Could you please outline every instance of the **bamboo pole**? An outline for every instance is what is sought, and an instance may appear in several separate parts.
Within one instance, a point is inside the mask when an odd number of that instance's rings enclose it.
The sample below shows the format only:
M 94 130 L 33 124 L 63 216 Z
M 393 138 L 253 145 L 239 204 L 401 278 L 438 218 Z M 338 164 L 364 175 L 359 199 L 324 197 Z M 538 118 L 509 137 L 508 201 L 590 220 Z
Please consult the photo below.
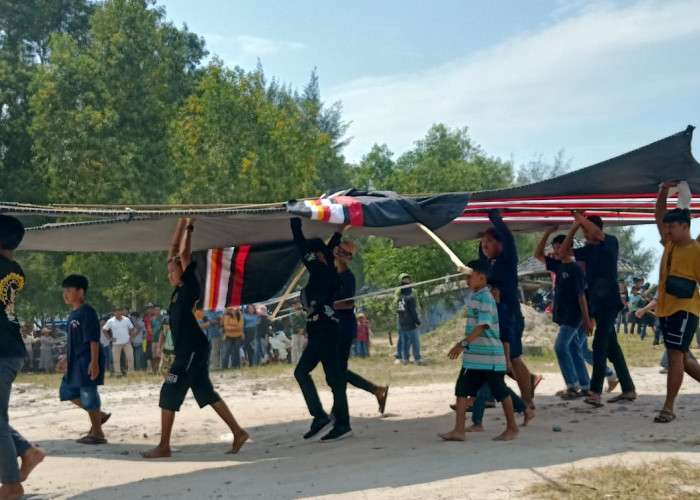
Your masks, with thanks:
M 455 253 L 446 245 L 444 241 L 439 238 L 434 232 L 425 226 L 421 223 L 417 223 L 417 226 L 427 234 L 430 238 L 434 240 L 447 255 L 457 268 L 458 271 L 467 274 L 471 274 L 471 268 L 467 267 Z

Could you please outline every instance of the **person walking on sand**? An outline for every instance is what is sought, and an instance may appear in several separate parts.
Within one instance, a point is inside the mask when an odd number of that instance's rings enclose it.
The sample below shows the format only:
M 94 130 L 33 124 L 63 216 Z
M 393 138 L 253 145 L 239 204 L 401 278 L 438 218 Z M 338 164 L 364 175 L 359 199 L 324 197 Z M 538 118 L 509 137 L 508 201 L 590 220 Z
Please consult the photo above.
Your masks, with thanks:
M 294 374 L 313 420 L 309 429 L 302 437 L 310 440 L 333 422 L 324 410 L 311 374 L 318 364 L 322 364 L 327 383 L 333 394 L 333 413 L 335 421 L 331 430 L 321 438 L 321 442 L 326 443 L 351 437 L 353 432 L 350 426 L 345 377 L 340 365 L 338 344 L 339 340 L 339 321 L 332 306 L 340 285 L 332 250 L 320 238 L 306 239 L 302 230 L 301 218 L 295 217 L 289 220 L 295 244 L 304 265 L 309 273 L 309 281 L 301 293 L 302 302 L 308 313 L 307 320 L 308 342 L 295 369 Z
M 88 279 L 80 275 L 70 275 L 62 281 L 64 303 L 73 307 L 68 319 L 66 358 L 66 371 L 62 379 L 59 393 L 60 401 L 69 401 L 87 412 L 91 425 L 89 433 L 76 441 L 81 444 L 97 445 L 107 443 L 101 426 L 112 416 L 101 410 L 101 401 L 97 387 L 104 384 L 104 378 L 106 359 L 100 344 L 101 331 L 99 318 L 96 311 L 84 301 L 89 284 Z
M 455 359 L 462 354 L 462 365 L 455 388 L 456 404 L 456 420 L 454 430 L 437 435 L 445 441 L 466 441 L 466 419 L 467 397 L 476 397 L 483 384 L 488 384 L 494 398 L 501 402 L 506 420 L 506 430 L 492 440 L 505 441 L 515 439 L 519 432 L 515 419 L 513 403 L 504 380 L 507 365 L 504 347 L 500 339 L 497 305 L 487 286 L 488 264 L 484 259 L 468 262 L 471 272 L 467 278 L 468 287 L 473 291 L 467 307 L 467 318 L 464 339 L 454 345 L 447 355 L 451 359 Z
M 12 385 L 22 367 L 26 353 L 20 330 L 20 325 L 15 313 L 15 304 L 16 296 L 25 287 L 25 278 L 22 268 L 14 259 L 14 252 L 21 242 L 25 231 L 21 222 L 13 217 L 0 214 L 0 484 L 0 500 L 18 500 L 25 494 L 22 484 L 32 471 L 45 457 L 43 450 L 31 444 L 9 424 L 9 403 Z M 17 462 L 18 456 L 21 460 L 21 467 Z
M 233 442 L 228 454 L 237 454 L 250 435 L 241 428 L 226 404 L 215 390 L 209 376 L 209 367 L 210 347 L 207 337 L 200 328 L 193 312 L 199 298 L 200 288 L 195 274 L 196 262 L 191 262 L 191 236 L 194 229 L 194 219 L 186 219 L 180 218 L 174 233 L 167 260 L 168 278 L 174 288 L 169 307 L 170 329 L 173 337 L 175 358 L 161 389 L 159 405 L 161 409 L 162 430 L 159 444 L 150 450 L 139 453 L 146 458 L 157 458 L 170 457 L 171 453 L 170 440 L 176 413 L 180 408 L 190 387 L 200 408 L 210 405 L 233 432 Z
M 588 296 L 592 316 L 596 324 L 593 342 L 593 370 L 591 378 L 590 395 L 585 398 L 584 402 L 595 407 L 602 406 L 601 398 L 607 358 L 612 362 L 623 392 L 607 401 L 609 402 L 632 401 L 636 399 L 635 387 L 629 372 L 625 358 L 617 339 L 615 328 L 615 321 L 622 306 L 619 292 L 617 268 L 618 264 L 618 239 L 603 232 L 603 220 L 597 216 L 584 216 L 581 212 L 573 211 L 574 223 L 562 244 L 563 248 L 571 248 L 575 234 L 581 227 L 587 244 L 574 250 L 575 261 L 585 263 L 585 272 Z
M 698 324 L 700 313 L 700 295 L 697 290 L 700 279 L 700 243 L 692 238 L 690 232 L 690 210 L 677 208 L 672 210 L 667 210 L 667 200 L 670 189 L 679 186 L 674 182 L 666 182 L 661 185 L 655 208 L 655 217 L 664 250 L 661 263 L 656 311 L 668 358 L 667 391 L 663 408 L 653 421 L 660 423 L 668 423 L 675 419 L 674 404 L 686 372 L 695 379 L 700 381 L 700 364 L 689 356 L 689 348 Z

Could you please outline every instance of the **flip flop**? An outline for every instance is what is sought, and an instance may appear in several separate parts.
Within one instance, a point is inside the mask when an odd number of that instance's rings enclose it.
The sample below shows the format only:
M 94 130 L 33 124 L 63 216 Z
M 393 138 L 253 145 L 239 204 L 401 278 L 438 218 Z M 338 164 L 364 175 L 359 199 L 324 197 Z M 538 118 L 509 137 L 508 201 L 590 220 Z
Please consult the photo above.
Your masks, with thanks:
M 386 403 L 388 397 L 389 389 L 389 385 L 387 385 L 384 392 L 383 397 L 378 400 L 379 406 L 379 413 L 384 414 Z
M 636 393 L 634 392 L 630 392 L 628 393 L 623 393 L 609 399 L 607 401 L 612 403 L 616 402 L 625 401 L 632 401 L 636 400 Z
M 534 398 L 535 394 L 535 390 L 541 381 L 542 381 L 543 377 L 541 374 L 536 375 L 532 374 L 530 374 L 531 388 L 531 398 Z
M 95 436 L 91 435 L 87 434 L 89 435 L 84 436 L 76 441 L 77 443 L 84 444 L 92 445 L 105 444 L 108 442 L 105 438 L 99 438 Z
M 674 413 L 672 411 L 668 410 L 661 410 L 659 414 L 654 418 L 654 422 L 657 423 L 669 423 L 675 419 L 676 417 Z

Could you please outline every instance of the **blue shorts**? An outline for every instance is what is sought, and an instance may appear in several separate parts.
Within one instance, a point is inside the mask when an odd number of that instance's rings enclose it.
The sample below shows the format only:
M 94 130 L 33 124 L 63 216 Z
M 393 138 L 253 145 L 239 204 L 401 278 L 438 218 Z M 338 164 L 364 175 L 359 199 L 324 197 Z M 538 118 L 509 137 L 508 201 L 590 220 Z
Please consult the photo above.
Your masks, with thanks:
M 82 407 L 85 411 L 100 410 L 101 406 L 101 402 L 97 386 L 72 387 L 68 385 L 63 378 L 59 391 L 60 401 L 70 401 L 80 399 Z

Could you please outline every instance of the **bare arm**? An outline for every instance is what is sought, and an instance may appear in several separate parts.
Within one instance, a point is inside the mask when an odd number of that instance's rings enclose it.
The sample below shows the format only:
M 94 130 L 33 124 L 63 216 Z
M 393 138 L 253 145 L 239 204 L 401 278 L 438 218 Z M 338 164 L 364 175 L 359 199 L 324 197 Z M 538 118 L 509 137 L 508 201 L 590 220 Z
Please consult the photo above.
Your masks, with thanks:
M 545 263 L 545 253 L 544 253 L 549 236 L 555 232 L 559 226 L 555 225 L 547 229 L 543 235 L 535 251 L 534 256 L 539 262 Z
M 667 211 L 667 201 L 669 188 L 679 185 L 675 182 L 664 182 L 661 186 L 658 194 L 655 206 L 655 219 L 658 231 L 662 238 L 664 236 L 663 219 Z
M 473 342 L 477 338 L 482 335 L 486 328 L 486 325 L 480 325 L 475 328 L 472 331 L 464 340 L 465 340 L 469 343 Z M 461 342 L 456 343 L 448 353 L 448 357 L 451 359 L 455 359 L 464 351 L 462 346 Z
M 588 310 L 587 305 L 585 294 L 580 294 L 578 298 L 579 305 L 582 317 L 584 331 L 590 334 L 593 329 Z
M 575 213 L 572 212 L 572 215 L 574 215 L 574 221 L 562 245 L 565 248 L 573 248 L 573 241 L 574 237 L 580 226 L 580 224 L 576 218 Z
M 180 245 L 182 237 L 182 233 L 186 224 L 186 220 L 183 218 L 179 218 L 171 243 L 168 254 L 168 262 L 169 262 L 180 256 L 179 255 L 180 251 Z
M 99 362 L 98 364 L 100 344 L 99 342 L 90 342 L 91 361 L 88 370 L 88 374 L 91 380 L 95 380 L 99 375 Z
M 187 218 L 186 221 L 186 225 L 184 228 L 184 234 L 180 243 L 180 251 L 179 249 L 180 260 L 183 270 L 187 268 L 190 263 L 191 259 L 191 240 L 192 232 L 194 229 L 194 218 Z

